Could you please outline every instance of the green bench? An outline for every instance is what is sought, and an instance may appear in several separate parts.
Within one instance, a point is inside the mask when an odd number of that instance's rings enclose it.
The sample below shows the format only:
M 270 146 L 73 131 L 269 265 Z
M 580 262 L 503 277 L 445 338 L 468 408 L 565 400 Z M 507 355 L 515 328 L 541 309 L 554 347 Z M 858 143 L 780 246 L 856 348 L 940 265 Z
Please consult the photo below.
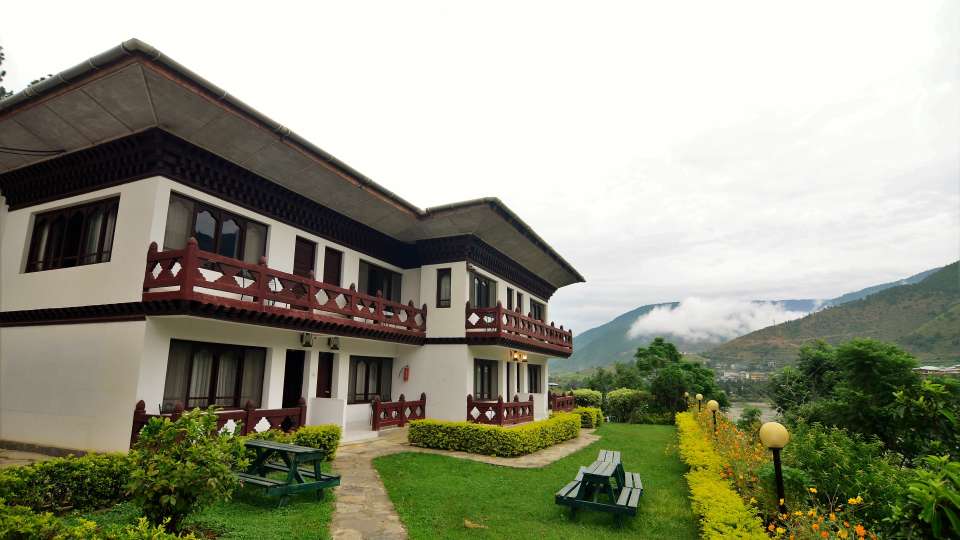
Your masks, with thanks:
M 581 466 L 574 480 L 562 487 L 555 495 L 555 504 L 569 507 L 572 519 L 576 519 L 576 512 L 580 509 L 596 510 L 614 514 L 617 525 L 622 524 L 622 515 L 635 516 L 643 489 L 642 482 L 638 473 L 625 471 L 620 460 L 620 452 L 601 450 L 597 461 L 586 467 Z
M 290 494 L 304 492 L 316 492 L 318 498 L 322 498 L 324 489 L 340 485 L 340 476 L 325 474 L 321 470 L 324 454 L 323 450 L 264 440 L 249 440 L 244 445 L 255 452 L 255 457 L 247 471 L 234 473 L 242 483 L 264 488 L 268 496 L 280 496 L 279 506 L 285 505 Z M 278 472 L 286 473 L 286 479 L 271 478 L 267 475 Z

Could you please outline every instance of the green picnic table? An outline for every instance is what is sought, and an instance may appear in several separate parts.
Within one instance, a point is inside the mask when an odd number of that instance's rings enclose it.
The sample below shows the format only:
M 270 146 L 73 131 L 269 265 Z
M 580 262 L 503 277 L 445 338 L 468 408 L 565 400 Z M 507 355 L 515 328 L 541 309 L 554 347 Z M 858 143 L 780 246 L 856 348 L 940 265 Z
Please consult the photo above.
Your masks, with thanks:
M 318 498 L 323 498 L 323 489 L 340 485 L 340 476 L 321 473 L 321 467 L 325 452 L 319 449 L 265 440 L 255 440 L 246 441 L 245 446 L 254 451 L 255 456 L 246 472 L 236 473 L 241 482 L 265 488 L 267 495 L 280 497 L 279 506 L 286 504 L 289 494 L 301 492 L 316 491 Z M 285 480 L 268 477 L 269 473 L 286 472 Z
M 614 513 L 618 524 L 622 524 L 622 514 L 636 516 L 639 499 L 643 492 L 642 482 L 638 473 L 625 471 L 620 460 L 620 452 L 615 451 L 601 450 L 597 460 L 587 467 L 580 467 L 574 480 L 563 487 L 555 495 L 556 504 L 570 506 L 571 516 L 575 519 L 577 510 L 582 508 Z

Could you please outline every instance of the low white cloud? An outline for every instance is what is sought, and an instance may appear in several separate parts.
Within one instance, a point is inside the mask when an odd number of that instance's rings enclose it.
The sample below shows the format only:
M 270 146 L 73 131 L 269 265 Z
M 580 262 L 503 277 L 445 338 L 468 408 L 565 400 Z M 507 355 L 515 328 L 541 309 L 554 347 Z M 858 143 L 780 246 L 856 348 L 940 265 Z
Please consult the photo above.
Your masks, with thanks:
M 806 312 L 787 310 L 781 302 L 756 302 L 732 299 L 691 297 L 684 300 L 676 307 L 664 306 L 658 307 L 639 317 L 630 328 L 628 335 L 632 338 L 642 335 L 673 335 L 689 341 L 709 341 L 716 342 L 728 340 L 769 326 L 805 316 Z

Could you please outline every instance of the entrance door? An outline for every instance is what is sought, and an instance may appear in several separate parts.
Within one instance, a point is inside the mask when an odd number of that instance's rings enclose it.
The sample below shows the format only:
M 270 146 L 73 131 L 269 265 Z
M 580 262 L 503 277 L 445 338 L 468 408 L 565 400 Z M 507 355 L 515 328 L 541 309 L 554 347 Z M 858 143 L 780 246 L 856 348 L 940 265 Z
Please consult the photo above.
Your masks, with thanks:
M 282 404 L 282 408 L 296 407 L 300 398 L 302 397 L 304 365 L 305 361 L 305 351 L 301 350 L 287 350 L 286 355 Z
M 319 357 L 317 387 L 316 397 L 321 398 L 331 398 L 332 383 L 333 353 L 325 352 L 320 352 Z
M 297 236 L 295 246 L 293 274 L 308 278 L 315 269 L 316 251 L 316 243 Z

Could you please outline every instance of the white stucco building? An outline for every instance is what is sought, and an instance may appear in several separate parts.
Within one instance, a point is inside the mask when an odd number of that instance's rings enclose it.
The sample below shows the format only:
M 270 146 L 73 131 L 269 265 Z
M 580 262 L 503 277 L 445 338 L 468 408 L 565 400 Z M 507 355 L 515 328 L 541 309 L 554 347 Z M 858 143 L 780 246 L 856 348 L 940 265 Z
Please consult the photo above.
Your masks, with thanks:
M 142 42 L 131 40 L 0 103 L 0 439 L 3 443 L 86 450 L 125 450 L 130 443 L 136 403 L 142 401 L 143 414 L 168 414 L 177 406 L 219 405 L 230 412 L 253 406 L 267 422 L 337 423 L 353 438 L 373 435 L 372 402 L 412 401 L 425 394 L 427 418 L 466 420 L 468 395 L 481 402 L 531 398 L 535 418 L 547 416 L 547 358 L 572 354 L 572 333 L 549 321 L 549 299 L 557 288 L 584 280 L 577 271 L 496 198 L 420 210 Z

